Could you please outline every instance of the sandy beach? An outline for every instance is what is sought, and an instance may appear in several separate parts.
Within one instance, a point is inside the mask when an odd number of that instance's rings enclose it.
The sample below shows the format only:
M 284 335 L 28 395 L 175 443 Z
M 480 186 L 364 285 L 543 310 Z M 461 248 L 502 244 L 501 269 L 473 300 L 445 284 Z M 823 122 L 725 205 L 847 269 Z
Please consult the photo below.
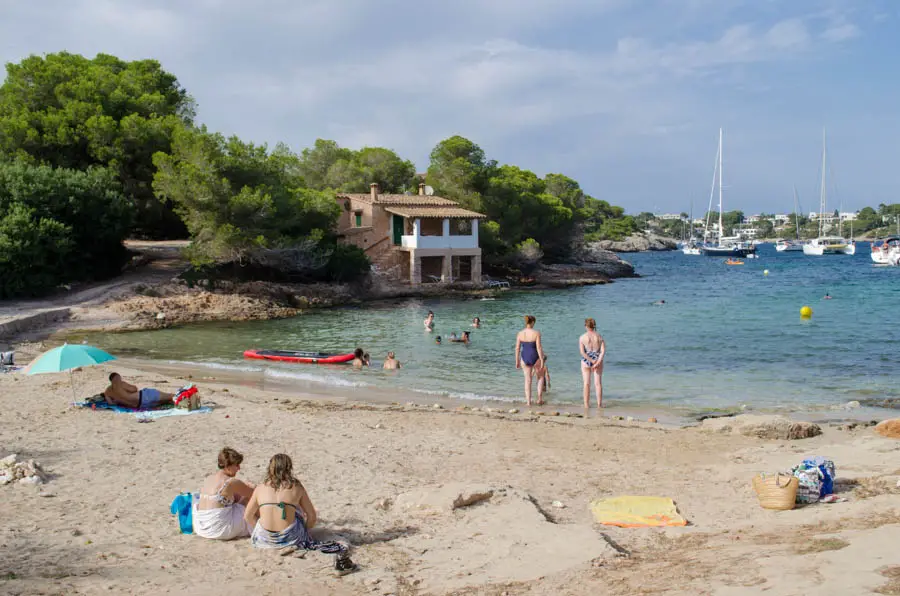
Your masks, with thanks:
M 0 513 L 5 521 L 0 542 L 0 592 L 12 594 L 237 594 L 250 590 L 262 594 L 810 594 L 898 593 L 900 565 L 898 442 L 876 436 L 869 427 L 841 430 L 825 426 L 823 435 L 802 441 L 766 440 L 699 429 L 590 418 L 460 410 L 430 406 L 331 400 L 194 379 L 213 413 L 164 418 L 140 425 L 133 415 L 73 408 L 68 375 L 0 375 L 0 397 L 3 407 L 0 450 L 38 461 L 51 475 L 47 484 L 1 486 Z M 180 534 L 168 507 L 178 492 L 198 490 L 202 478 L 214 470 L 217 451 L 226 444 L 245 454 L 242 476 L 260 482 L 268 458 L 277 452 L 289 453 L 322 518 L 316 536 L 349 541 L 361 571 L 338 579 L 333 573 L 331 557 L 311 551 L 302 559 L 253 550 L 246 539 L 223 543 Z M 837 462 L 839 494 L 848 500 L 777 513 L 761 509 L 749 484 L 754 474 L 785 469 L 812 455 L 825 455 Z M 595 525 L 588 505 L 593 499 L 621 495 L 671 496 L 690 525 L 682 528 L 628 529 Z M 102 366 L 84 370 L 77 382 L 82 396 L 104 389 L 107 374 L 114 368 L 138 385 L 174 389 L 186 381 L 122 367 Z M 460 499 L 474 502 L 454 508 Z

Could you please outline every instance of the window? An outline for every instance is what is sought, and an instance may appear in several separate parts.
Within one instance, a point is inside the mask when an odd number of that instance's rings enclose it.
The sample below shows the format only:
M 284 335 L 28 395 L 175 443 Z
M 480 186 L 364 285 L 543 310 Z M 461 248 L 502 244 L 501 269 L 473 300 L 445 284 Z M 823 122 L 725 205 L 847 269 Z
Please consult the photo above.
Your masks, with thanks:
M 355 217 L 355 226 L 358 227 L 362 227 L 362 211 L 357 211 L 354 213 Z

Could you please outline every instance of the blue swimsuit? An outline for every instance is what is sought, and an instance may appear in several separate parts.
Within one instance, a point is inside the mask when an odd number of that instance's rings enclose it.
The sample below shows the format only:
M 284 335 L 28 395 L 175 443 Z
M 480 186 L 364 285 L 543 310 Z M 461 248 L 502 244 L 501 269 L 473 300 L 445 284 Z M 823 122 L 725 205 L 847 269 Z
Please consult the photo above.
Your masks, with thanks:
M 521 359 L 523 363 L 529 366 L 533 366 L 539 359 L 536 343 L 536 341 L 529 342 L 521 341 Z

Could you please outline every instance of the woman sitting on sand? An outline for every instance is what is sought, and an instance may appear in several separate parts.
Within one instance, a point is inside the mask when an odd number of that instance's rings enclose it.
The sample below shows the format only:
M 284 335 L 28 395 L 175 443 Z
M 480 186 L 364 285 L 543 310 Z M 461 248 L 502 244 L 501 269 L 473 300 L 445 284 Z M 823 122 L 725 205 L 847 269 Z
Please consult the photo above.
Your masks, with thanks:
M 533 328 L 537 319 L 533 316 L 528 314 L 525 318 L 525 328 L 517 334 L 515 351 L 516 369 L 524 368 L 525 384 L 525 394 L 527 406 L 532 404 L 532 384 L 536 365 L 543 368 L 543 350 L 541 342 L 541 334 Z M 538 405 L 543 405 L 543 388 L 539 383 L 538 390 Z
M 317 513 L 308 495 L 300 481 L 293 474 L 291 458 L 285 454 L 275 454 L 269 463 L 265 482 L 256 487 L 246 508 L 245 521 L 253 527 L 251 538 L 253 546 L 259 548 L 281 548 L 290 547 L 345 555 L 348 549 L 345 545 L 335 542 L 317 542 L 310 537 L 308 530 L 313 528 L 317 521 Z M 352 566 L 349 557 L 344 556 L 339 560 Z
M 235 477 L 239 471 L 243 456 L 232 448 L 224 447 L 218 455 L 218 471 L 205 479 L 199 500 L 194 501 L 192 515 L 194 532 L 201 537 L 220 540 L 227 540 L 250 536 L 251 527 L 244 521 L 245 505 L 249 500 L 255 488 L 253 484 L 242 481 Z

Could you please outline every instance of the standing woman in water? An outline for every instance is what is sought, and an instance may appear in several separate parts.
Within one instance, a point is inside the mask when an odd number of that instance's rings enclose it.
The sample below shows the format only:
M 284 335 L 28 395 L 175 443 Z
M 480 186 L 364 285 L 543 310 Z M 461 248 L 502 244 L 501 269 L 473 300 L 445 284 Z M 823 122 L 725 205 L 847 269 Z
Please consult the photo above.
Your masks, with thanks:
M 543 368 L 543 352 L 540 333 L 534 329 L 536 318 L 531 315 L 525 315 L 525 328 L 517 334 L 515 351 L 516 369 L 523 368 L 525 379 L 525 394 L 527 406 L 532 404 L 532 384 L 536 364 Z M 538 405 L 543 405 L 543 384 L 538 385 Z
M 590 406 L 590 386 L 592 377 L 597 397 L 597 407 L 602 408 L 602 383 L 603 363 L 606 351 L 605 342 L 602 337 L 596 330 L 596 321 L 592 318 L 587 318 L 584 323 L 586 332 L 579 339 L 579 349 L 581 356 L 581 368 L 583 380 L 583 392 L 584 406 L 587 410 Z

